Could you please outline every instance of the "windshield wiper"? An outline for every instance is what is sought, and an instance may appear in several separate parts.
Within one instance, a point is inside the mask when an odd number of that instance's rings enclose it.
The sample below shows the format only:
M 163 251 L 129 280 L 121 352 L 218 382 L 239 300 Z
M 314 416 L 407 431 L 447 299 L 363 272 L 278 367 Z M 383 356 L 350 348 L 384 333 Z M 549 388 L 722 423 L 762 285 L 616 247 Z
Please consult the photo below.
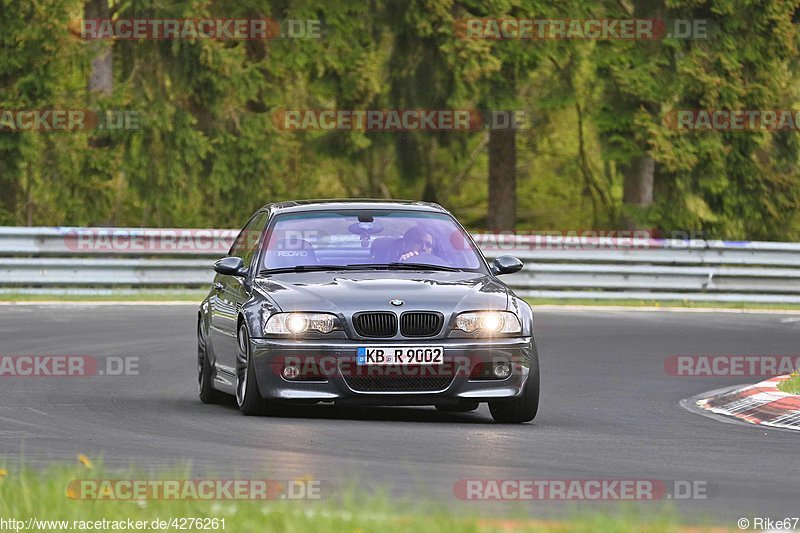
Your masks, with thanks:
M 385 268 L 396 270 L 431 270 L 453 272 L 460 272 L 464 270 L 462 269 L 443 265 L 439 265 L 422 263 L 392 262 L 393 263 L 377 264 L 373 264 L 372 267 Z
M 299 265 L 292 267 L 287 267 L 261 270 L 258 275 L 266 275 L 284 273 L 310 272 L 321 271 L 336 271 L 359 270 L 381 269 L 398 270 L 429 270 L 453 272 L 460 272 L 464 269 L 441 265 L 418 263 L 394 262 L 390 263 L 370 263 L 339 265 Z
M 324 271 L 349 270 L 348 266 L 336 265 L 297 265 L 292 267 L 286 267 L 270 269 L 263 269 L 259 271 L 259 275 L 266 275 L 282 273 L 307 272 Z

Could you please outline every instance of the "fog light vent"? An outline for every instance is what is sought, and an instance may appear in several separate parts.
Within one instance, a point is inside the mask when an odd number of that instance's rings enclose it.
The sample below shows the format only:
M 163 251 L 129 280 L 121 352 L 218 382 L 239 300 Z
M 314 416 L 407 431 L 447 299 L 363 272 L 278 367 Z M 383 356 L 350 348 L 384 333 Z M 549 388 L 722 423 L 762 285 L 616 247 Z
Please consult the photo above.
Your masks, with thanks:
M 295 365 L 286 365 L 282 371 L 282 375 L 285 379 L 289 380 L 293 380 L 299 377 L 300 373 L 299 367 Z
M 505 379 L 509 377 L 511 373 L 511 365 L 506 362 L 500 362 L 494 364 L 493 372 L 494 376 L 498 379 Z

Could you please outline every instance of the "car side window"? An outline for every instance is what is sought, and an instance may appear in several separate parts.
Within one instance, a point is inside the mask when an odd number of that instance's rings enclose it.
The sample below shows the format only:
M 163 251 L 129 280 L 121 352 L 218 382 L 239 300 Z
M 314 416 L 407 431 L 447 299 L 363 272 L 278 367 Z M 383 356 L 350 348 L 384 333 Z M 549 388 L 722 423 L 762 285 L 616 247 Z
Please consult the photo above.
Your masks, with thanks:
M 243 259 L 245 267 L 249 268 L 258 246 L 258 242 L 266 224 L 268 218 L 268 214 L 265 210 L 257 214 L 250 220 L 237 237 L 229 252 L 229 256 L 237 256 Z
M 251 222 L 246 228 L 246 237 L 244 240 L 244 251 L 242 256 L 245 266 L 248 270 L 257 251 L 259 242 L 268 218 L 268 212 L 261 212 L 255 216 Z
M 242 229 L 235 239 L 228 253 L 228 257 L 229 256 L 241 257 L 244 249 L 244 245 L 245 237 L 247 233 L 247 228 L 250 224 L 254 218 L 249 220 L 245 227 Z

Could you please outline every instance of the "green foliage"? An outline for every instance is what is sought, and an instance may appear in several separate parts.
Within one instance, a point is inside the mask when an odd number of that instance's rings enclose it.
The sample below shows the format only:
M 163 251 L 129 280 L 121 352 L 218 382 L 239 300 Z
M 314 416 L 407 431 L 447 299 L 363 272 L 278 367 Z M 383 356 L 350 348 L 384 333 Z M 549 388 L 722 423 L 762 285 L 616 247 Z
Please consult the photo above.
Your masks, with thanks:
M 783 240 L 800 238 L 800 184 L 798 132 L 677 131 L 664 117 L 679 109 L 789 109 L 798 103 L 797 2 L 782 0 L 634 0 L 630 1 L 452 0 L 375 1 L 245 0 L 110 1 L 116 18 L 263 17 L 322 20 L 322 39 L 119 41 L 84 42 L 70 31 L 70 22 L 82 18 L 86 0 L 0 1 L 0 109 L 77 109 L 128 110 L 138 113 L 141 127 L 128 131 L 0 132 L 0 224 L 238 227 L 252 210 L 267 202 L 292 198 L 364 196 L 418 198 L 441 202 L 473 228 L 485 225 L 487 209 L 487 132 L 283 131 L 275 125 L 277 112 L 295 109 L 515 109 L 524 111 L 527 128 L 517 134 L 518 226 L 533 229 L 612 228 L 634 221 L 657 229 L 702 229 L 714 237 Z M 646 8 L 667 19 L 709 19 L 713 30 L 708 39 L 637 41 L 463 39 L 456 34 L 456 23 L 464 18 L 628 18 L 642 15 Z M 622 166 L 643 153 L 656 160 L 654 205 L 642 211 L 623 204 Z M 111 95 L 87 93 L 92 59 L 109 48 L 113 53 L 114 87 Z
M 784 392 L 792 394 L 800 395 L 800 371 L 796 371 L 791 374 L 788 379 L 783 381 L 778 384 L 778 389 Z
M 619 163 L 645 152 L 656 160 L 655 203 L 647 218 L 658 228 L 704 230 L 708 235 L 723 238 L 774 239 L 797 239 L 800 235 L 797 218 L 800 201 L 797 132 L 737 131 L 680 131 L 664 118 L 678 110 L 753 110 L 790 109 L 798 103 L 796 62 L 798 38 L 793 18 L 797 2 L 754 0 L 748 2 L 671 0 L 660 11 L 666 19 L 709 19 L 709 38 L 689 40 L 665 39 L 662 45 L 644 41 L 601 43 L 596 61 L 606 91 L 596 119 L 603 143 L 603 157 Z

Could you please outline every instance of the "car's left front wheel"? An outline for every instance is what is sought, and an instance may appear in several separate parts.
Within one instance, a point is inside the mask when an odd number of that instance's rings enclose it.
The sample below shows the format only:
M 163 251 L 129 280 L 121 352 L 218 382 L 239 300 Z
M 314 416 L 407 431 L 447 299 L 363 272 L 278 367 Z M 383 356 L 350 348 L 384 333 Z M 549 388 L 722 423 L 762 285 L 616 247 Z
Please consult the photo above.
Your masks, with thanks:
M 256 379 L 250 348 L 249 333 L 246 325 L 243 321 L 239 327 L 237 337 L 236 380 L 236 398 L 238 407 L 243 414 L 250 416 L 261 416 L 269 414 L 269 407 L 266 401 L 261 396 Z

